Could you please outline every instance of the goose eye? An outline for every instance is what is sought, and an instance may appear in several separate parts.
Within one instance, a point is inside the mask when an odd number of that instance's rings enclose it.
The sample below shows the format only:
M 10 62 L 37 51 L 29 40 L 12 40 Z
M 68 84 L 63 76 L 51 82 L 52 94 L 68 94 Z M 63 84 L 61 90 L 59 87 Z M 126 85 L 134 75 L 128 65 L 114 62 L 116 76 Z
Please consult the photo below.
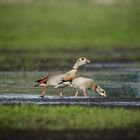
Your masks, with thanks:
M 104 91 L 101 92 L 104 93 Z
M 82 57 L 81 60 L 84 61 L 86 59 Z

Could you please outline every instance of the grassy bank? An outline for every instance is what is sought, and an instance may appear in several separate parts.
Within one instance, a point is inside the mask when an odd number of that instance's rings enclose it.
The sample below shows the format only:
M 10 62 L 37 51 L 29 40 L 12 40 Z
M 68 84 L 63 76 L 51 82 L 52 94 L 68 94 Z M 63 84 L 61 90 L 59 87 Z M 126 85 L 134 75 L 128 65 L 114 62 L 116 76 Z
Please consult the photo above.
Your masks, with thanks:
M 0 20 L 0 46 L 6 45 L 10 47 L 12 45 L 18 47 L 42 47 L 43 45 L 50 46 L 64 46 L 83 45 L 85 46 L 90 45 L 90 46 L 97 45 L 102 45 L 101 49 L 106 45 L 128 45 L 132 47 L 136 46 L 140 44 L 140 31 L 139 27 L 140 19 L 139 17 L 140 11 L 139 12 L 140 2 L 138 1 L 131 1 L 127 2 L 127 0 L 122 1 L 120 0 L 114 0 L 114 2 L 107 2 L 103 0 L 99 2 L 95 0 L 89 0 L 88 2 L 85 0 L 70 0 L 72 1 L 63 0 L 59 1 L 55 0 L 46 0 L 48 1 L 40 0 L 30 0 L 26 1 L 24 0 L 16 1 L 18 0 L 4 1 L 2 0 L 0 3 L 0 18 L 3 20 Z
M 130 128 L 135 129 L 139 129 L 140 127 L 140 111 L 138 110 L 128 110 L 121 108 L 116 108 L 112 109 L 106 108 L 100 108 L 94 107 L 94 108 L 75 106 L 71 107 L 59 106 L 56 107 L 52 106 L 34 106 L 36 105 L 30 106 L 2 106 L 1 104 L 0 109 L 0 130 L 15 129 L 24 130 L 28 129 L 26 130 L 32 129 L 37 130 L 41 129 L 42 130 L 68 130 L 85 129 L 89 130 L 98 129 L 118 129 L 125 128 L 129 129 Z

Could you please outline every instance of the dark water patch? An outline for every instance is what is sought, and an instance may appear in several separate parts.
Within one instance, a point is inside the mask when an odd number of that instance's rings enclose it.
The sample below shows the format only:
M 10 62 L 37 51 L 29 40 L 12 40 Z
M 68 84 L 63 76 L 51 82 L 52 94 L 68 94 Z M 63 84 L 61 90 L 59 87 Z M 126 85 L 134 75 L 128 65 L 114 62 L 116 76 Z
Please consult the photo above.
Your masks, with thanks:
M 71 97 L 67 97 L 51 96 L 47 96 L 43 98 L 38 96 L 39 95 L 27 95 L 21 94 L 23 95 L 18 94 L 20 95 L 0 95 L 0 104 L 10 105 L 23 104 L 32 104 L 49 105 L 76 105 L 93 106 L 116 106 L 133 107 L 140 107 L 140 98 L 93 98 L 77 97 L 79 98 Z
M 87 68 L 90 70 L 91 69 L 113 69 L 111 70 L 115 69 L 114 70 L 124 69 L 128 71 L 132 71 L 130 70 L 135 71 L 133 70 L 138 71 L 139 71 L 140 65 L 140 63 L 138 62 L 107 62 L 109 63 L 105 62 L 95 62 L 91 63 L 85 66 Z
M 84 130 L 79 129 L 77 130 L 65 130 L 61 131 L 45 130 L 8 130 L 4 130 L 0 132 L 0 139 L 3 140 L 9 140 L 13 139 L 23 140 L 27 139 L 34 140 L 44 139 L 49 140 L 86 140 L 92 140 L 90 139 L 99 140 L 107 140 L 111 139 L 116 140 L 139 140 L 140 138 L 140 133 L 139 135 L 140 127 L 136 127 L 134 128 L 127 128 L 111 129 L 113 130 L 107 129 L 103 129 L 97 130 L 99 129 L 87 130 L 88 129 Z

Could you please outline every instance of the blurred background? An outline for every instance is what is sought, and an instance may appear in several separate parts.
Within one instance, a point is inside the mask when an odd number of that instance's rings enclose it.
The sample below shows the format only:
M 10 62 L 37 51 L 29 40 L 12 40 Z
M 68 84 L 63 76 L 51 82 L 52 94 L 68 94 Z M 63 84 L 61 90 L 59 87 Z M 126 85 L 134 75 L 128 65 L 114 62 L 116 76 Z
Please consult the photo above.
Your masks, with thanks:
M 112 89 L 120 89 L 116 92 L 128 94 L 134 92 L 133 96 L 138 95 L 140 79 L 139 71 L 140 61 L 140 0 L 0 0 L 0 59 L 1 93 L 6 92 L 15 92 L 16 89 L 18 93 L 22 91 L 25 92 L 25 88 L 33 87 L 29 83 L 37 78 L 44 75 L 48 72 L 59 70 L 65 71 L 71 68 L 77 58 L 84 56 L 90 59 L 93 62 L 80 70 L 86 75 L 90 77 L 94 77 L 100 84 L 105 86 L 108 90 Z M 126 71 L 114 71 L 119 68 L 125 69 Z M 100 69 L 104 72 L 97 73 Z M 129 89 L 129 93 L 126 93 L 126 89 Z M 109 73 L 113 69 L 113 74 Z M 121 86 L 120 81 L 124 82 Z M 15 86 L 15 90 L 11 88 Z M 21 87 L 21 89 L 17 89 L 17 87 Z M 83 72 L 85 71 L 89 71 L 88 73 Z M 17 72 L 15 73 L 8 73 L 10 72 Z M 7 87 L 7 85 L 12 85 Z M 111 83 L 112 87 L 110 88 Z

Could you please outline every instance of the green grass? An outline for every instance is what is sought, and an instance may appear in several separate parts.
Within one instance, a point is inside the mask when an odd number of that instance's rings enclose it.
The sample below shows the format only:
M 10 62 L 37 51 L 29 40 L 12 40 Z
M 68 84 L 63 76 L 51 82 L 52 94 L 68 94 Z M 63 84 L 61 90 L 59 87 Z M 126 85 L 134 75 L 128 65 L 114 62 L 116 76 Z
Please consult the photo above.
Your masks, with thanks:
M 128 110 L 121 108 L 113 108 L 115 109 L 94 107 L 93 108 L 89 107 L 71 106 L 68 107 L 64 106 L 38 106 L 34 105 L 30 106 L 26 105 L 16 106 L 6 106 L 0 105 L 0 130 L 15 129 L 25 130 L 26 129 L 33 129 L 37 130 L 41 129 L 46 130 L 61 130 L 68 129 L 66 130 L 79 129 L 85 129 L 89 130 L 96 129 L 103 129 L 107 128 L 108 129 L 127 128 L 131 128 L 135 129 L 136 127 L 140 128 L 140 111 L 138 110 Z
M 106 0 L 100 0 L 101 4 L 99 4 L 97 0 L 53 0 L 10 0 L 2 0 L 0 3 L 0 64 L 1 70 L 11 70 L 9 71 L 18 70 L 44 70 L 44 65 L 48 70 L 48 68 L 61 67 L 68 67 L 70 62 L 72 64 L 78 57 L 85 56 L 93 60 L 103 62 L 136 61 L 140 60 L 139 50 L 140 46 L 140 17 L 139 19 L 140 12 L 139 8 L 140 4 L 139 0 L 131 1 L 123 0 L 113 0 L 113 3 L 106 3 Z
M 0 46 L 17 47 L 42 47 L 55 46 L 60 47 L 86 46 L 92 46 L 96 45 L 99 46 L 103 46 L 100 48 L 108 47 L 108 45 L 112 46 L 127 45 L 132 47 L 139 46 L 140 42 L 140 30 L 139 26 L 140 20 L 139 16 L 140 14 L 140 9 L 139 11 L 140 4 L 139 2 L 135 3 L 136 2 L 127 3 L 127 1 L 122 2 L 120 1 L 114 4 L 98 4 L 93 0 L 89 0 L 87 3 L 87 0 L 72 0 L 70 1 L 66 0 L 62 0 L 58 2 L 57 0 L 51 1 L 53 0 L 43 1 L 45 0 L 35 1 L 27 1 L 21 0 L 20 2 L 13 0 L 9 3 L 0 2 Z

